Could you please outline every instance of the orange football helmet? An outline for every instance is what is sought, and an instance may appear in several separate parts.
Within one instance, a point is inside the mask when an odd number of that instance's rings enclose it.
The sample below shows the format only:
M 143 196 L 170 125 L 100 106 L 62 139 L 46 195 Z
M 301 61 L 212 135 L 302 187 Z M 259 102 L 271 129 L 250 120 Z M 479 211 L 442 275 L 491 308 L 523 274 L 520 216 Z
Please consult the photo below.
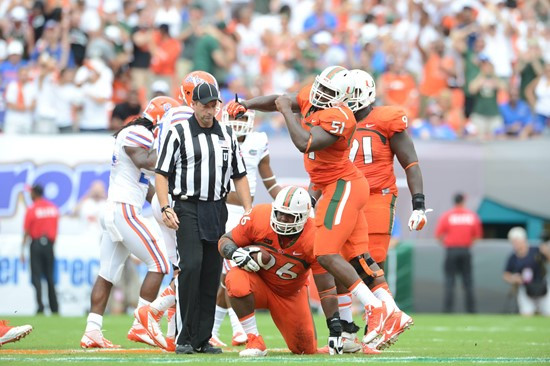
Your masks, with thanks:
M 178 101 L 173 98 L 165 96 L 159 96 L 154 98 L 150 101 L 145 109 L 142 114 L 142 116 L 150 121 L 155 125 L 158 123 L 163 116 L 170 108 L 175 107 L 181 105 Z
M 192 98 L 192 94 L 193 90 L 196 86 L 205 82 L 215 85 L 219 92 L 219 87 L 217 81 L 210 73 L 203 71 L 193 71 L 185 76 L 181 84 L 180 89 L 180 93 L 178 97 L 180 100 L 185 101 L 188 106 L 191 106 Z

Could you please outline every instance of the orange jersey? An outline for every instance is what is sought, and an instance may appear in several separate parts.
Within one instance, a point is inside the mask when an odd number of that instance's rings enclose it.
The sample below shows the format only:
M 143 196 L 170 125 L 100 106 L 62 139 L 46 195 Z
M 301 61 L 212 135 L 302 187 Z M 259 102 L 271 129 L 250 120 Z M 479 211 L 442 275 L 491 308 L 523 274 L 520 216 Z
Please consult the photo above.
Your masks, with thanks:
M 390 138 L 397 132 L 404 131 L 407 127 L 407 118 L 403 109 L 399 107 L 391 106 L 382 106 L 378 107 L 374 107 L 367 117 L 358 123 L 356 132 L 353 140 L 349 158 L 367 179 L 369 183 L 371 193 L 392 193 L 397 195 L 398 191 L 396 185 L 396 180 L 393 167 L 394 157 L 394 153 L 391 149 L 390 144 Z
M 352 112 L 346 107 L 317 110 L 311 113 L 312 105 L 309 101 L 311 85 L 301 89 L 297 97 L 297 101 L 300 107 L 302 118 L 301 124 L 303 128 L 309 131 L 314 126 L 319 126 L 329 133 L 340 138 L 334 143 L 322 150 L 304 154 L 304 162 L 305 168 L 309 175 L 311 182 L 318 186 L 322 187 L 335 182 L 339 179 L 352 180 L 361 176 L 361 174 L 349 160 L 350 143 L 356 128 L 356 121 Z
M 241 222 L 230 232 L 237 246 L 242 247 L 253 245 L 260 246 L 268 250 L 276 258 L 273 266 L 267 269 L 262 269 L 257 272 L 264 282 L 277 294 L 282 296 L 291 295 L 302 289 L 307 282 L 310 267 L 314 274 L 326 272 L 318 263 L 313 253 L 313 247 L 315 231 L 315 225 L 313 219 L 308 219 L 303 230 L 299 235 L 288 243 L 286 248 L 282 248 L 280 238 L 284 238 L 273 231 L 270 224 L 271 204 L 261 204 L 255 206 L 249 214 L 242 217 Z

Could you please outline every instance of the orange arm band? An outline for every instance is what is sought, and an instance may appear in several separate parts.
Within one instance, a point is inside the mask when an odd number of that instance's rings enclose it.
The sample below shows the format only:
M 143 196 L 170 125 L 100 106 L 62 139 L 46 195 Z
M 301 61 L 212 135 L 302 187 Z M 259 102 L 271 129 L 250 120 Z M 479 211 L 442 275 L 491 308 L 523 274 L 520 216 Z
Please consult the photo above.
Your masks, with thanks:
M 312 140 L 312 135 L 310 134 L 306 148 L 304 153 L 308 153 L 311 146 Z
M 413 162 L 406 166 L 405 170 L 406 170 L 412 167 L 413 166 L 420 164 L 418 162 L 417 160 L 417 162 Z

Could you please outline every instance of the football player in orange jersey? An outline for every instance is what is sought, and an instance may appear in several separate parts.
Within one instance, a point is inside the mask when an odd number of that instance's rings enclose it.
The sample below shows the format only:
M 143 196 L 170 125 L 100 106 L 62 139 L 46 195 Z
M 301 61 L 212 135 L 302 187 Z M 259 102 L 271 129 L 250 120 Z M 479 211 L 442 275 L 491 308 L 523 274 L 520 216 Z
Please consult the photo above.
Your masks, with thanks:
M 369 227 L 369 253 L 383 270 L 384 267 L 394 221 L 395 204 L 398 192 L 393 164 L 395 155 L 405 170 L 408 184 L 412 197 L 413 212 L 408 223 L 410 230 L 421 230 L 427 222 L 425 211 L 422 176 L 413 142 L 407 132 L 407 117 L 402 107 L 392 106 L 373 107 L 376 95 L 375 83 L 371 75 L 362 70 L 352 70 L 351 73 L 356 83 L 354 91 L 347 103 L 358 121 L 356 132 L 351 145 L 350 159 L 369 181 L 370 189 L 369 205 L 365 206 L 364 211 Z M 393 331 L 384 333 L 384 338 L 378 348 L 383 349 L 393 344 L 401 333 L 413 324 L 413 320 L 394 304 L 394 312 L 386 327 Z M 351 322 L 352 318 L 350 301 L 351 295 L 338 287 L 341 318 L 344 322 Z M 388 302 L 389 307 L 394 303 Z
M 304 87 L 297 96 L 277 95 L 258 97 L 246 101 L 229 103 L 228 111 L 231 116 L 246 112 L 247 108 L 264 111 L 278 111 L 283 114 L 292 140 L 298 150 L 304 153 L 304 163 L 314 189 L 323 193 L 317 205 L 315 219 L 317 228 L 314 247 L 316 257 L 320 264 L 361 301 L 368 316 L 368 333 L 362 340 L 367 347 L 363 347 L 364 352 L 370 353 L 370 346 L 381 338 L 385 322 L 392 314 L 392 308 L 386 307 L 386 303 L 372 293 L 369 287 L 386 293 L 383 298 L 393 301 L 390 294 L 383 288 L 378 288 L 385 284 L 383 273 L 368 253 L 368 228 L 363 209 L 367 202 L 369 189 L 368 182 L 349 159 L 350 145 L 356 126 L 355 118 L 352 112 L 344 103 L 353 90 L 354 82 L 348 69 L 338 66 L 331 66 L 322 71 L 315 79 L 314 84 Z M 301 111 L 302 118 L 301 123 L 293 114 Z
M 315 223 L 309 216 L 311 205 L 310 197 L 305 189 L 290 185 L 280 191 L 272 204 L 261 204 L 254 207 L 252 211 L 242 217 L 239 224 L 230 232 L 226 233 L 219 241 L 219 250 L 223 257 L 235 261 L 238 267 L 231 267 L 226 278 L 226 285 L 231 304 L 244 328 L 248 338 L 246 349 L 240 352 L 240 356 L 265 356 L 268 352 L 257 327 L 254 313 L 255 309 L 269 309 L 273 320 L 291 351 L 296 354 L 312 354 L 317 352 L 317 341 L 314 325 L 309 306 L 307 284 L 310 267 L 313 273 L 329 329 L 329 351 L 333 354 L 342 352 L 341 325 L 339 319 L 334 278 L 324 270 L 315 258 L 314 251 Z M 260 247 L 267 250 L 271 256 L 269 261 L 254 260 L 251 254 L 260 252 Z

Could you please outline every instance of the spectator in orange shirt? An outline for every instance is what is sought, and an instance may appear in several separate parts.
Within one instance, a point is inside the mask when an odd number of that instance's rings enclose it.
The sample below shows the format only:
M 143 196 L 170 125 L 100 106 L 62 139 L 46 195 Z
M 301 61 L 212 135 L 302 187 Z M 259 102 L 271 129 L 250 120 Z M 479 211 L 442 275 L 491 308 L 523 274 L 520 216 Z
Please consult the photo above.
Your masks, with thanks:
M 382 104 L 387 105 L 393 105 L 400 106 L 406 109 L 406 114 L 411 121 L 418 116 L 418 92 L 416 86 L 416 81 L 409 71 L 405 69 L 405 60 L 403 56 L 399 55 L 389 62 L 389 69 L 382 74 L 378 82 L 378 88 L 377 95 L 383 96 L 383 100 Z
M 435 97 L 448 87 L 448 79 L 455 76 L 454 65 L 453 60 L 449 57 L 445 57 L 445 46 L 442 39 L 438 39 L 431 43 L 428 51 L 424 50 L 418 42 L 417 43 L 418 48 L 422 55 L 422 59 L 424 64 L 423 74 L 424 78 L 420 85 L 420 93 L 422 97 L 421 108 L 425 107 L 426 99 L 429 97 Z
M 161 24 L 153 34 L 153 41 L 151 47 L 152 60 L 151 61 L 151 69 L 153 72 L 155 79 L 161 79 L 167 81 L 171 87 L 176 74 L 176 64 L 181 52 L 181 46 L 178 40 L 170 36 L 168 24 Z

